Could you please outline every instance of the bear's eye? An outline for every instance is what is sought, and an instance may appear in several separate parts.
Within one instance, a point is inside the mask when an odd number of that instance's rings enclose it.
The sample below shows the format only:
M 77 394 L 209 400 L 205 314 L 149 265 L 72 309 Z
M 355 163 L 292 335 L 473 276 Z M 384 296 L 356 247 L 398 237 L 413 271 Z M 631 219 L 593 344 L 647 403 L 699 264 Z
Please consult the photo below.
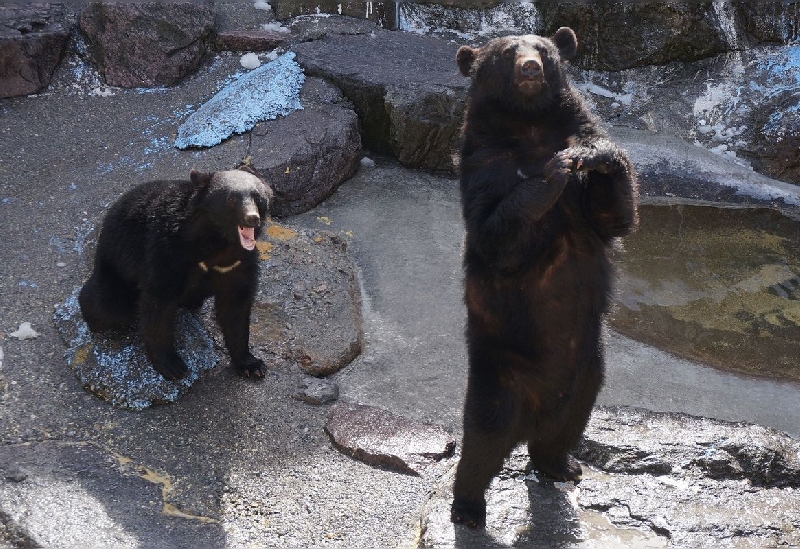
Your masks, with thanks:
M 509 47 L 505 49 L 504 49 L 502 53 L 502 56 L 506 59 L 513 59 L 515 55 L 515 50 L 513 47 Z
M 236 195 L 228 195 L 227 200 L 228 203 L 231 204 L 235 204 L 237 203 L 237 199 Z

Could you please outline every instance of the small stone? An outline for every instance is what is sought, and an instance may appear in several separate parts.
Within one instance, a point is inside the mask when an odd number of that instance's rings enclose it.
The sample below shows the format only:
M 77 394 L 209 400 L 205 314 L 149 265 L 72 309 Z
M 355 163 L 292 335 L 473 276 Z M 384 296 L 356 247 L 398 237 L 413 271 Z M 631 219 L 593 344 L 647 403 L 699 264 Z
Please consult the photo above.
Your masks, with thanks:
M 337 384 L 331 380 L 308 377 L 299 384 L 298 389 L 292 396 L 294 399 L 316 405 L 321 405 L 328 404 L 337 400 L 339 395 L 339 388 Z
M 22 482 L 28 478 L 28 474 L 20 469 L 14 468 L 5 473 L 5 479 L 8 481 L 17 483 Z
M 340 451 L 354 458 L 369 464 L 407 474 L 421 475 L 427 467 L 452 454 L 455 448 L 455 440 L 442 427 L 426 424 L 396 415 L 386 410 L 371 406 L 341 403 L 335 405 L 329 410 L 325 430 L 333 443 Z

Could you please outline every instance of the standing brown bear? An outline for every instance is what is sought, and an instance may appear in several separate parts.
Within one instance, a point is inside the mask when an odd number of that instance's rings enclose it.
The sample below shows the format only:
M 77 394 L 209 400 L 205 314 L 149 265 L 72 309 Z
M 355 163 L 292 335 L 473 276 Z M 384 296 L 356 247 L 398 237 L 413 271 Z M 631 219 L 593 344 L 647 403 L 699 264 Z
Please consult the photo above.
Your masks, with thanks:
M 637 185 L 633 169 L 625 153 L 611 142 L 568 79 L 563 62 L 574 55 L 578 44 L 573 30 L 563 27 L 550 39 L 533 35 L 496 38 L 480 48 L 462 46 L 456 58 L 462 75 L 471 77 L 461 155 L 461 197 L 466 230 L 465 287 L 469 373 L 465 404 L 462 455 L 456 471 L 451 521 L 474 527 L 484 526 L 486 509 L 484 493 L 513 447 L 526 441 L 532 464 L 539 472 L 559 480 L 580 480 L 581 466 L 569 454 L 582 435 L 603 380 L 604 368 L 601 344 L 601 320 L 607 309 L 613 274 L 608 252 L 614 238 L 628 234 L 637 224 Z

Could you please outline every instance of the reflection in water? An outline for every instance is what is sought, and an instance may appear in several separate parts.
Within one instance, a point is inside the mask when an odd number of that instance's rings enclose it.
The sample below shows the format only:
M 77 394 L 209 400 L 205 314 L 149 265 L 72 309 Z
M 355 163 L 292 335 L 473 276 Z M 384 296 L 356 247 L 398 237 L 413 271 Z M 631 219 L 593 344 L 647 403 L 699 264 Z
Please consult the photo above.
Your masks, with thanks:
M 618 257 L 617 303 L 610 318 L 611 325 L 622 333 L 671 352 L 725 369 L 764 376 L 800 379 L 800 224 L 772 210 L 763 208 L 731 208 L 691 205 L 651 206 L 640 206 L 641 225 L 638 232 L 625 239 L 624 250 Z

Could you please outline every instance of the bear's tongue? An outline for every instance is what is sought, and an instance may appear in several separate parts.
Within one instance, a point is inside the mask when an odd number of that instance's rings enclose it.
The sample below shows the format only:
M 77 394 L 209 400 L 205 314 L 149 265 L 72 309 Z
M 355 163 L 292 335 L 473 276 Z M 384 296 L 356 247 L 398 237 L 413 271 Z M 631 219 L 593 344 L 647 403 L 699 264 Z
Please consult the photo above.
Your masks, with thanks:
M 240 242 L 243 248 L 247 250 L 253 250 L 255 246 L 254 228 L 246 227 L 238 226 Z

